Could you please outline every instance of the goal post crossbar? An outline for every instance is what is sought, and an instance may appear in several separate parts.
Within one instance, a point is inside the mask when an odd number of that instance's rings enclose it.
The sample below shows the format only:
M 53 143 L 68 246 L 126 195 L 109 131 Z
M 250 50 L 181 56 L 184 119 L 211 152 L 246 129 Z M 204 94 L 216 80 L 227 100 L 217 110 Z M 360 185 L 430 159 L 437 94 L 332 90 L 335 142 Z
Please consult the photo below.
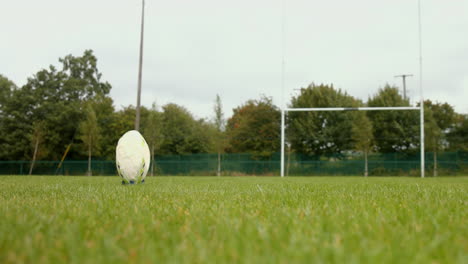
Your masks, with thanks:
M 420 149 L 421 157 L 421 177 L 424 178 L 425 159 L 424 146 L 424 108 L 419 106 L 409 106 L 407 107 L 337 107 L 315 108 L 283 108 L 281 111 L 281 177 L 285 177 L 284 173 L 285 151 L 285 116 L 286 112 L 293 112 L 324 111 L 363 111 L 402 110 L 420 110 L 420 143 L 421 151 Z
M 420 107 L 414 107 L 411 106 L 407 107 L 337 107 L 317 108 L 288 108 L 284 109 L 284 111 L 288 112 L 292 112 L 317 111 L 362 111 L 383 110 L 420 110 Z

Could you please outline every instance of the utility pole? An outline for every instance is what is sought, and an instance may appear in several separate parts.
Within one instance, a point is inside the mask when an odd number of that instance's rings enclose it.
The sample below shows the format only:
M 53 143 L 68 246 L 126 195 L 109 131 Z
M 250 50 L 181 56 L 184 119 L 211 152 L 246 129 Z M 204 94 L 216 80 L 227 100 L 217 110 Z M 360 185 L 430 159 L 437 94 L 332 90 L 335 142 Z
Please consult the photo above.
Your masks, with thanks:
M 406 96 L 406 77 L 411 77 L 414 75 L 410 74 L 403 74 L 401 75 L 396 75 L 395 78 L 400 77 L 402 78 L 403 82 L 403 95 L 405 101 L 407 97 Z
M 142 0 L 142 9 L 141 26 L 140 45 L 139 62 L 138 83 L 137 100 L 136 109 L 135 130 L 139 131 L 140 123 L 140 109 L 141 93 L 142 73 L 143 54 L 143 50 L 144 30 L 144 16 L 145 0 Z

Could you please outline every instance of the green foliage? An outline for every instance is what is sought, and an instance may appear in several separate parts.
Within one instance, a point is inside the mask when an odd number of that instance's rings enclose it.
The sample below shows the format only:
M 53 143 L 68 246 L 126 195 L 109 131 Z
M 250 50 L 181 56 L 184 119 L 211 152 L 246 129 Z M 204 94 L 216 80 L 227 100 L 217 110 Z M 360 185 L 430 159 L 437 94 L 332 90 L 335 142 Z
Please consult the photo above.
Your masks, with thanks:
M 78 138 L 83 142 L 87 149 L 90 148 L 96 151 L 99 147 L 98 143 L 100 136 L 100 130 L 98 122 L 96 113 L 92 106 L 89 102 L 84 109 L 85 115 L 85 119 L 80 122 L 79 127 L 79 134 Z
M 459 115 L 457 119 L 454 127 L 452 131 L 448 133 L 448 137 L 449 147 L 451 149 L 468 151 L 468 115 L 464 114 L 466 115 Z
M 91 177 L 92 173 L 91 163 L 93 151 L 96 155 L 100 148 L 99 147 L 100 130 L 98 122 L 95 111 L 90 103 L 86 103 L 84 111 L 86 116 L 85 119 L 80 122 L 78 131 L 79 135 L 78 138 L 82 140 L 83 143 L 87 150 L 88 156 L 88 168 L 87 175 Z
M 118 139 L 117 135 L 113 129 L 113 126 L 116 121 L 116 115 L 115 110 L 113 104 L 113 100 L 107 96 L 97 95 L 89 102 L 94 110 L 97 120 L 98 126 L 101 132 L 97 142 L 97 144 L 99 147 L 99 157 L 106 159 L 114 159 L 115 157 L 116 138 Z M 70 157 L 73 158 L 80 158 L 78 157 Z
M 62 64 L 61 71 L 52 65 L 47 69 L 41 70 L 31 77 L 24 86 L 13 91 L 10 98 L 5 104 L 4 110 L 6 114 L 2 123 L 3 127 L 1 131 L 2 135 L 5 139 L 1 146 L 0 159 L 11 159 L 16 160 L 29 158 L 29 143 L 24 142 L 28 134 L 32 133 L 34 122 L 43 121 L 46 132 L 44 140 L 44 144 L 49 153 L 43 158 L 55 160 L 60 159 L 67 145 L 72 141 L 78 128 L 78 124 L 84 117 L 81 107 L 82 103 L 97 96 L 107 96 L 111 88 L 110 84 L 101 81 L 101 75 L 97 68 L 97 59 L 89 49 L 80 58 L 69 55 L 59 60 Z M 72 157 L 74 151 L 72 148 Z
M 448 148 L 447 135 L 455 126 L 456 114 L 454 110 L 451 106 L 446 103 L 434 103 L 429 100 L 424 101 L 425 111 L 425 133 L 426 143 L 429 149 L 433 151 L 443 150 Z
M 43 143 L 46 136 L 48 132 L 46 128 L 46 123 L 43 121 L 37 121 L 33 123 L 32 128 L 33 128 L 32 132 L 29 136 L 31 153 L 36 152 L 37 152 L 35 157 L 36 159 L 40 159 L 48 155 L 47 154 L 48 149 L 40 145 L 44 144 Z M 36 150 L 36 146 L 38 147 Z
M 163 106 L 162 121 L 162 133 L 163 141 L 161 147 L 161 154 L 175 154 L 198 153 L 205 153 L 213 150 L 213 140 L 211 136 L 213 129 L 211 125 L 203 120 L 195 120 L 190 112 L 183 107 L 175 104 L 168 104 Z
M 63 84 L 62 99 L 90 99 L 97 95 L 107 95 L 111 89 L 111 85 L 106 82 L 101 82 L 102 75 L 97 68 L 97 59 L 91 50 L 86 50 L 81 57 L 76 57 L 69 55 L 64 58 L 59 59 L 63 67 L 61 73 L 65 75 L 65 81 Z
M 424 104 L 426 108 L 424 109 L 430 109 L 437 125 L 442 131 L 446 131 L 451 128 L 453 127 L 456 118 L 456 114 L 453 108 L 453 107 L 446 103 L 434 103 L 430 100 L 426 100 L 425 99 Z
M 129 106 L 113 113 L 108 117 L 109 123 L 108 129 L 106 129 L 105 138 L 104 140 L 106 148 L 105 153 L 103 153 L 103 158 L 112 160 L 115 159 L 115 153 L 117 143 L 120 137 L 129 130 L 133 130 L 135 125 L 135 121 L 136 111 L 134 106 Z M 141 116 L 145 112 L 142 106 L 141 111 Z
M 157 110 L 156 103 L 153 103 L 151 110 L 150 108 L 146 119 L 143 119 L 142 126 L 142 133 L 149 146 L 151 155 L 151 166 L 150 170 L 149 175 L 154 176 L 154 159 L 155 153 L 160 147 L 162 143 L 162 114 Z
M 0 160 L 30 160 L 32 155 L 30 150 L 31 140 L 31 135 L 33 132 L 33 123 L 41 120 L 33 118 L 34 103 L 37 99 L 29 88 L 25 88 L 12 90 L 8 99 L 3 103 L 2 108 L 3 113 L 1 117 L 0 136 Z
M 112 86 L 103 80 L 97 66 L 97 59 L 91 50 L 87 50 L 80 56 L 68 55 L 59 59 L 60 65 L 46 67 L 30 77 L 24 86 L 18 87 L 7 78 L 0 74 L 0 160 L 31 160 L 35 125 L 39 123 L 44 131 L 38 154 L 39 159 L 60 160 L 67 146 L 73 143 L 67 159 L 80 160 L 86 157 L 86 140 L 78 135 L 79 123 L 90 118 L 83 106 L 88 101 L 94 110 L 96 123 L 102 133 L 93 145 L 99 148 L 98 159 L 111 160 L 115 158 L 115 148 L 118 140 L 125 132 L 134 129 L 135 109 L 132 105 L 116 110 L 109 95 Z M 141 131 L 156 154 L 218 153 L 218 164 L 221 164 L 221 154 L 225 152 L 236 153 L 248 153 L 262 160 L 270 160 L 280 149 L 280 111 L 272 102 L 272 98 L 264 97 L 258 100 L 250 100 L 234 109 L 234 115 L 225 121 L 220 95 L 216 95 L 213 120 L 197 119 L 184 107 L 174 104 L 166 104 L 161 111 L 141 107 Z M 375 146 L 374 151 L 379 153 L 396 152 L 410 155 L 419 149 L 419 114 L 415 111 L 370 111 L 366 113 L 368 119 L 362 113 L 348 112 L 290 112 L 287 117 L 287 143 L 294 152 L 324 159 L 328 157 L 342 157 L 353 150 L 363 151 Z M 425 103 L 425 128 L 427 149 L 436 153 L 443 150 L 457 151 L 467 149 L 466 117 L 455 113 L 454 108 L 446 103 L 434 103 L 427 99 Z M 317 85 L 311 84 L 291 99 L 291 107 L 358 107 L 363 103 L 331 85 Z M 387 85 L 369 100 L 367 106 L 410 106 L 409 101 L 402 98 L 397 88 Z M 372 136 L 368 131 L 372 127 Z
M 430 108 L 425 104 L 424 114 L 425 144 L 425 148 L 429 151 L 435 152 L 439 151 L 442 135 L 442 131 L 440 127 L 439 127 L 435 118 L 434 117 L 434 113 L 431 108 Z
M 215 102 L 213 109 L 215 114 L 214 123 L 217 130 L 221 132 L 222 131 L 225 129 L 225 123 L 224 114 L 222 108 L 222 104 L 220 96 L 217 93 L 216 97 Z
M 9 144 L 13 142 L 13 138 L 10 132 L 13 132 L 7 127 L 13 122 L 12 113 L 8 112 L 8 108 L 7 105 L 10 104 L 12 94 L 14 93 L 17 88 L 15 84 L 7 78 L 0 74 L 0 160 L 4 159 L 10 155 L 11 151 L 15 151 L 14 147 Z M 16 142 L 17 147 L 20 143 Z M 18 112 L 13 113 L 18 115 Z M 24 143 L 27 145 L 27 143 L 23 142 Z
M 373 125 L 375 142 L 377 151 L 384 153 L 394 152 L 409 153 L 419 148 L 419 112 L 415 111 L 395 111 L 369 111 L 368 116 Z M 378 93 L 368 100 L 368 107 L 386 107 L 409 106 L 409 101 L 404 99 L 398 92 L 398 88 L 387 85 L 384 88 L 380 89 Z
M 113 128 L 118 137 L 117 138 L 117 139 L 121 137 L 124 133 L 130 130 L 133 130 L 135 125 L 135 121 L 136 111 L 134 106 L 130 105 L 131 106 L 124 107 L 120 110 L 115 113 L 115 117 L 114 121 Z M 143 107 L 142 106 L 141 113 L 146 111 L 142 111 Z
M 102 118 L 98 116 L 100 121 L 100 125 L 105 133 L 101 141 L 101 146 L 103 146 L 103 150 L 101 152 L 101 157 L 105 159 L 111 160 L 115 159 L 115 153 L 117 142 L 122 135 L 127 132 L 134 129 L 136 112 L 135 107 L 131 105 L 114 112 L 113 110 L 112 101 L 106 100 L 98 104 L 103 109 L 107 111 L 106 113 L 102 112 Z M 150 111 L 145 107 L 141 105 L 140 110 L 141 125 L 139 130 L 146 131 L 147 122 Z
M 2 110 L 3 106 L 7 101 L 10 97 L 12 92 L 17 88 L 16 86 L 12 81 L 0 74 L 0 115 L 2 114 Z
M 91 155 L 91 151 L 96 153 L 100 149 L 99 142 L 101 135 L 101 130 L 99 126 L 97 116 L 95 111 L 91 103 L 86 103 L 84 109 L 85 114 L 85 118 L 79 124 L 78 135 L 78 139 L 80 139 L 83 143 L 86 148 L 87 152 Z
M 373 132 L 372 124 L 367 116 L 365 112 L 356 112 L 354 115 L 354 119 L 351 130 L 354 146 L 356 150 L 368 153 L 371 149 L 374 143 Z
M 119 177 L 19 177 L 5 176 L 0 187 L 0 263 L 263 263 L 466 263 L 468 229 L 466 228 L 468 191 L 468 178 L 437 178 L 433 179 L 332 177 L 298 178 L 247 177 L 221 178 L 195 177 L 163 177 L 148 179 L 145 184 L 134 186 L 121 186 Z
M 217 94 L 216 96 L 215 103 L 213 108 L 214 112 L 214 118 L 213 122 L 215 130 L 214 133 L 215 131 L 214 139 L 215 149 L 218 154 L 223 153 L 225 148 L 227 145 L 227 143 L 225 131 L 226 122 L 222 108 L 222 104 L 220 96 Z
M 250 100 L 233 110 L 234 114 L 228 121 L 226 131 L 229 141 L 228 152 L 247 153 L 253 153 L 260 158 L 268 158 L 274 153 L 280 151 L 280 137 L 281 113 L 277 106 L 273 105 L 271 98 L 263 97 L 259 100 Z
M 47 149 L 43 148 L 39 148 L 42 143 L 47 133 L 45 126 L 45 122 L 41 121 L 38 121 L 33 123 L 33 131 L 31 135 L 30 134 L 32 148 L 33 150 L 32 160 L 29 169 L 29 175 L 32 175 L 33 170 L 36 160 L 41 158 L 40 157 L 46 153 L 47 153 Z M 41 149 L 41 151 L 38 150 Z
M 222 104 L 220 96 L 217 93 L 213 109 L 215 115 L 214 120 L 214 129 L 215 127 L 214 136 L 214 148 L 218 155 L 217 164 L 217 176 L 221 176 L 222 165 L 221 164 L 221 155 L 224 151 L 228 144 L 226 136 L 225 129 L 226 122 L 224 118 L 224 114 L 222 108 Z
M 162 142 L 162 113 L 158 111 L 155 103 L 153 103 L 152 108 L 147 111 L 149 111 L 146 119 L 143 120 L 143 126 L 142 133 L 149 146 L 151 150 L 158 149 Z M 154 151 L 152 151 L 152 156 L 154 156 Z
M 352 149 L 352 142 L 351 133 L 353 116 L 353 112 L 289 112 L 287 121 L 288 125 L 287 132 L 288 140 L 291 144 L 293 149 L 300 153 L 314 155 L 331 155 L 339 153 L 343 151 Z M 356 99 L 346 93 L 336 89 L 331 85 L 319 85 L 311 84 L 306 88 L 302 88 L 299 95 L 291 99 L 291 108 L 334 107 L 356 107 L 360 104 Z

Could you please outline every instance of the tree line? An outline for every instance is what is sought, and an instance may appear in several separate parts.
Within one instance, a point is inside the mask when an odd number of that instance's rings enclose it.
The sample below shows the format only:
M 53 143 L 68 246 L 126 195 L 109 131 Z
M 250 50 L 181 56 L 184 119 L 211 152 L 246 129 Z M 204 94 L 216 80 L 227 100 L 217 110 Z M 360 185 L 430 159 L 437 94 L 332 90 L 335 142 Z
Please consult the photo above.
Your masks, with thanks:
M 59 59 L 60 67 L 51 66 L 41 70 L 28 79 L 25 85 L 19 87 L 6 77 L 0 74 L 0 160 L 59 160 L 63 158 L 78 160 L 95 158 L 105 160 L 114 160 L 116 143 L 122 134 L 134 128 L 135 108 L 130 105 L 116 111 L 109 93 L 112 88 L 111 84 L 103 80 L 97 66 L 97 58 L 90 49 L 79 56 L 69 55 Z M 141 107 L 141 131 L 150 146 L 152 155 L 176 155 L 198 153 L 218 153 L 219 161 L 221 153 L 251 153 L 258 159 L 267 159 L 280 150 L 280 133 L 281 113 L 270 97 L 262 96 L 258 99 L 252 99 L 233 109 L 233 115 L 227 118 L 223 114 L 221 97 L 217 95 L 213 97 L 213 118 L 196 118 L 183 106 L 172 103 L 161 106 L 153 104 L 151 108 Z M 295 152 L 317 157 L 336 155 L 352 151 L 359 151 L 366 155 L 371 152 L 385 153 L 389 152 L 414 153 L 419 149 L 419 111 L 347 111 L 343 112 L 289 112 L 286 119 L 288 148 Z M 432 152 L 468 150 L 468 118 L 466 114 L 459 114 L 448 104 L 426 100 L 424 104 L 425 110 L 425 136 L 427 150 Z M 385 85 L 364 102 L 331 85 L 321 84 L 312 84 L 300 89 L 299 93 L 291 98 L 289 107 L 349 107 L 372 106 L 410 106 L 409 100 L 403 98 L 396 87 Z

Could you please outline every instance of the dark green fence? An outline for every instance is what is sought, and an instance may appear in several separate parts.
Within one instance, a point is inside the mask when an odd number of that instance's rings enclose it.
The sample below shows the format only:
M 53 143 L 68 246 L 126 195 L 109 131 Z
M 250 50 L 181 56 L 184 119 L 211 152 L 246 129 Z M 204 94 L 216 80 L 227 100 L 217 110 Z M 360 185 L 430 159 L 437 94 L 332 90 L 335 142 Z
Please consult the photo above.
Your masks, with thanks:
M 294 153 L 287 153 L 285 157 L 285 167 L 287 175 L 296 176 L 335 175 L 363 175 L 365 162 L 362 155 L 358 155 L 354 153 L 325 157 L 301 155 Z M 156 175 L 216 175 L 218 160 L 218 154 L 192 154 L 190 155 L 156 156 L 154 171 Z M 280 175 L 280 155 L 277 153 L 269 157 L 261 157 L 251 154 L 222 154 L 221 159 L 221 165 L 222 175 Z M 370 176 L 395 176 L 401 175 L 419 176 L 420 160 L 418 152 L 412 155 L 391 153 L 393 154 L 373 154 L 368 156 L 368 170 Z M 34 175 L 86 175 L 87 167 L 87 161 L 64 161 L 59 169 L 59 161 L 37 161 L 33 170 Z M 468 175 L 468 152 L 437 153 L 437 170 L 439 176 L 460 175 Z M 27 175 L 29 171 L 30 161 L 0 161 L 0 175 Z M 92 165 L 93 175 L 117 175 L 114 161 L 93 160 Z M 434 161 L 434 153 L 426 153 L 426 172 L 428 176 L 433 175 Z
M 360 155 L 351 154 L 331 157 L 315 157 L 292 154 L 288 161 L 288 156 L 286 156 L 286 168 L 287 174 L 292 175 L 363 175 L 365 164 L 364 158 Z M 372 176 L 420 176 L 420 158 L 419 153 L 411 154 L 406 154 L 392 153 L 390 154 L 371 154 L 368 158 L 368 173 Z M 442 176 L 457 175 L 468 175 L 468 152 L 452 152 L 450 153 L 440 153 L 436 155 L 436 160 L 434 160 L 434 153 L 426 153 L 425 158 L 426 175 L 430 176 L 434 174 L 434 164 L 436 164 L 438 175 Z

